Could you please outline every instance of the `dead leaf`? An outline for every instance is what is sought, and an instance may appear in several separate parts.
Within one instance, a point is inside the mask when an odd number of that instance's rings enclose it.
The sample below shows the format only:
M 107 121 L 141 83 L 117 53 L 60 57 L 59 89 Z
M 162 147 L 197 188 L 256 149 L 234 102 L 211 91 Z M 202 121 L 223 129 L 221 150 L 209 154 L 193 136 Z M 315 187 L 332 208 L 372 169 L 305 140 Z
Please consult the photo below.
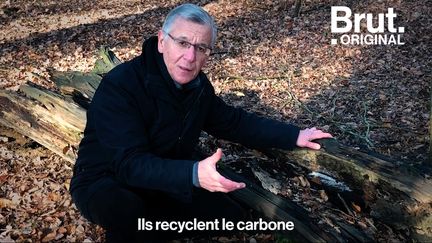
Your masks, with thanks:
M 53 192 L 52 192 L 48 194 L 48 198 L 52 201 L 56 202 L 60 200 L 61 200 L 62 196 L 60 194 Z
M 245 95 L 243 92 L 237 91 L 236 90 L 235 95 L 239 97 L 244 97 Z
M 352 208 L 356 211 L 354 212 L 360 213 L 361 211 L 361 207 L 357 205 L 353 202 L 351 202 Z
M 56 237 L 56 232 L 54 231 L 50 233 L 45 236 L 42 240 L 42 242 L 48 242 L 53 241 Z
M 325 191 L 323 190 L 319 190 L 320 196 L 321 199 L 325 202 L 329 201 L 328 200 L 328 197 Z
M 15 208 L 15 206 L 13 202 L 11 202 L 13 201 L 5 198 L 0 198 L 0 208 Z
M 7 181 L 8 175 L 6 174 L 2 174 L 4 175 L 0 175 L 0 184 L 2 184 Z
M 302 175 L 301 174 L 298 178 L 301 186 L 304 187 L 310 187 L 310 184 L 308 180 Z
M 67 231 L 68 230 L 64 227 L 60 227 L 58 230 L 58 233 L 61 234 L 65 234 Z

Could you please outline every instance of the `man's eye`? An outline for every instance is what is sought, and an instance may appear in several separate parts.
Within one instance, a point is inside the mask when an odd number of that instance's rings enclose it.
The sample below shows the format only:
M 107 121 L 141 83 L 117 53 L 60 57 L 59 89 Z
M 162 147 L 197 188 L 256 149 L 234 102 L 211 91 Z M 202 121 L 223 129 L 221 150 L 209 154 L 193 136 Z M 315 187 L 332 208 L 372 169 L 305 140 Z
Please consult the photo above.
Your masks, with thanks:
M 188 42 L 184 41 L 180 41 L 182 40 L 178 41 L 179 45 L 182 47 L 188 48 L 190 45 Z
M 205 53 L 207 50 L 207 48 L 203 46 L 198 46 L 198 48 L 197 48 L 199 52 Z

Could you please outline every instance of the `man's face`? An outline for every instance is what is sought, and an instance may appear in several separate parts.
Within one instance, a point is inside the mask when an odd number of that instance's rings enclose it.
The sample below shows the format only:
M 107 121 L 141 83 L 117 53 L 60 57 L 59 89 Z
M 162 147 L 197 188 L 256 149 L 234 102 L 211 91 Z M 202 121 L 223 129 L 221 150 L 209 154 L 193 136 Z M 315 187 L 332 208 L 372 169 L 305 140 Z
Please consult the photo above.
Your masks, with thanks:
M 170 33 L 166 33 L 166 37 L 161 30 L 158 34 L 158 51 L 163 54 L 163 58 L 171 78 L 180 84 L 186 84 L 195 78 L 208 59 L 208 56 L 201 53 L 193 46 L 192 46 L 187 49 L 179 47 L 179 44 L 167 35 L 170 34 L 173 38 L 186 41 L 193 44 L 200 45 L 210 46 L 212 35 L 211 28 L 205 25 L 201 25 L 184 19 L 180 17 L 177 17 L 172 25 Z

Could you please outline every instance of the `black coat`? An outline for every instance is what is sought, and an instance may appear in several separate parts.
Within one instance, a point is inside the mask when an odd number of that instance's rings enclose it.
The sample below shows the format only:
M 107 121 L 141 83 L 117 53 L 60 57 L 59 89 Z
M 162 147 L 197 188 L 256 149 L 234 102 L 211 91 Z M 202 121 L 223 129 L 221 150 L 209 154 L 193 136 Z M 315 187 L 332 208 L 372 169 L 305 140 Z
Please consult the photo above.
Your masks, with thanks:
M 274 147 L 288 149 L 294 148 L 300 130 L 295 126 L 257 116 L 227 105 L 224 101 L 215 95 L 212 85 L 203 73 L 199 72 L 199 83 L 193 87 L 178 89 L 169 75 L 161 55 L 157 50 L 157 37 L 152 37 L 144 43 L 142 55 L 116 67 L 103 78 L 97 90 L 87 113 L 87 122 L 83 138 L 80 145 L 71 186 L 72 193 L 75 188 L 89 185 L 104 176 L 112 176 L 120 183 L 130 186 L 164 191 L 181 198 L 189 199 L 192 189 L 192 173 L 193 165 L 196 161 L 190 160 L 202 129 L 215 137 L 234 141 L 253 148 L 265 148 Z

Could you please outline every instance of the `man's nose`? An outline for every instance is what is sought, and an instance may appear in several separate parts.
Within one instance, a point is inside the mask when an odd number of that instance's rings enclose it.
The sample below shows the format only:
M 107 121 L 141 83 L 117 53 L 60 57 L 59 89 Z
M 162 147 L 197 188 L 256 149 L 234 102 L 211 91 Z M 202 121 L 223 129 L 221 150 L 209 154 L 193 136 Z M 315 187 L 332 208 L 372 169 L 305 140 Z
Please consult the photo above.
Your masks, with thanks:
M 190 62 L 194 62 L 196 59 L 196 51 L 194 46 L 190 46 L 185 52 L 183 56 L 183 58 Z

